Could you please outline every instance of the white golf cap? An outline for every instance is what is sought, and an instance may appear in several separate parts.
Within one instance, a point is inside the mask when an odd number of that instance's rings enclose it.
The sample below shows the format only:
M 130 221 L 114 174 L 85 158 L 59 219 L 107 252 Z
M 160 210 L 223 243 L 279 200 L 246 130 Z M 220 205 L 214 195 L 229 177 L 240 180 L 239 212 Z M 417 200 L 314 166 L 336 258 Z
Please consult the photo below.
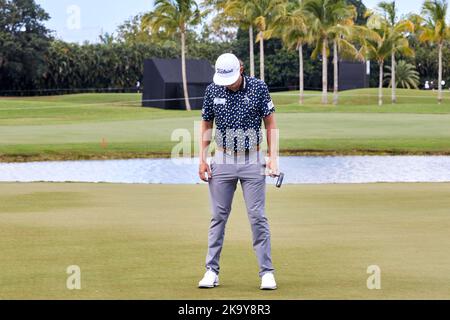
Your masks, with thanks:
M 227 53 L 220 56 L 217 60 L 215 68 L 214 83 L 221 86 L 228 86 L 233 84 L 239 79 L 240 73 L 240 61 L 235 55 L 230 53 Z

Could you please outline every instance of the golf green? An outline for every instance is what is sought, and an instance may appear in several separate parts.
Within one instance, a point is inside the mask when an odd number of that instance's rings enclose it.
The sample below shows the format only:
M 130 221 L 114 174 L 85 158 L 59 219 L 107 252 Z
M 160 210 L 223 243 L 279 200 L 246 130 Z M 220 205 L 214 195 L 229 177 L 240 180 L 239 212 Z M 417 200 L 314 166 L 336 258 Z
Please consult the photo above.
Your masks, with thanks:
M 285 185 L 281 190 L 269 185 L 267 199 L 267 214 L 271 223 L 273 256 L 279 289 L 272 292 L 260 291 L 257 265 L 251 243 L 251 235 L 241 191 L 238 187 L 226 235 L 221 268 L 221 286 L 212 290 L 200 290 L 195 287 L 203 274 L 210 214 L 207 185 L 145 185 L 54 183 L 1 183 L 0 188 L 0 299 L 295 299 L 450 299 L 450 235 L 449 231 L 450 183 L 362 184 L 327 185 Z M 67 266 L 76 265 L 81 268 L 81 290 L 67 290 Z M 381 290 L 367 289 L 367 267 L 377 265 L 381 270 Z

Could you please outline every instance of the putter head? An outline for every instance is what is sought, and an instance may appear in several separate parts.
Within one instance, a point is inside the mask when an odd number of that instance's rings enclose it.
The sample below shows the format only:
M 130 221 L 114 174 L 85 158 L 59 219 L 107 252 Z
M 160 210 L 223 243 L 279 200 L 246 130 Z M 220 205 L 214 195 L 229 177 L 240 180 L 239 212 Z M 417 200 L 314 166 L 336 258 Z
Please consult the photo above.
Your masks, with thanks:
M 276 185 L 277 188 L 281 188 L 284 178 L 284 173 L 280 172 L 279 176 L 278 174 L 278 179 Z

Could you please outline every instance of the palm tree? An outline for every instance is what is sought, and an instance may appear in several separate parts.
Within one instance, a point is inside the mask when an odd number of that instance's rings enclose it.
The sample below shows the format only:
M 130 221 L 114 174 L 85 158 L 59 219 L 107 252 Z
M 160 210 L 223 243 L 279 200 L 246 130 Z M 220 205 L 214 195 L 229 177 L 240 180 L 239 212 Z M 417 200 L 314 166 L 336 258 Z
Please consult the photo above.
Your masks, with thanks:
M 352 15 L 353 13 L 356 18 L 356 8 L 353 12 L 352 7 L 354 6 L 350 6 L 347 12 L 349 16 L 348 20 L 342 20 L 342 23 L 337 24 L 334 28 L 331 28 L 330 33 L 330 37 L 333 43 L 333 59 L 334 75 L 333 98 L 333 104 L 336 105 L 338 104 L 338 96 L 339 90 L 338 83 L 339 79 L 338 74 L 339 70 L 338 67 L 339 57 L 339 53 L 343 56 L 349 59 L 354 60 L 352 59 L 364 60 L 363 56 L 349 40 L 353 37 L 354 28 Z
M 298 51 L 299 57 L 299 103 L 304 104 L 304 69 L 303 48 L 305 44 L 312 43 L 312 34 L 308 30 L 308 22 L 303 11 L 302 3 L 300 1 L 293 3 L 291 2 L 286 4 L 287 8 L 284 13 L 284 15 L 279 16 L 275 23 L 275 32 L 282 40 L 285 46 L 290 50 L 294 49 Z
M 396 63 L 397 75 L 395 79 L 392 75 L 392 70 L 391 66 L 387 66 L 388 72 L 386 72 L 386 79 L 389 83 L 389 86 L 393 87 L 393 80 L 395 80 L 397 87 L 405 88 L 410 89 L 412 88 L 417 89 L 420 82 L 420 78 L 419 74 L 414 65 L 410 64 L 403 60 L 399 60 L 397 65 Z
M 179 34 L 181 38 L 182 77 L 183 83 L 184 97 L 187 111 L 191 110 L 189 99 L 187 84 L 186 65 L 186 35 L 188 28 L 199 24 L 204 16 L 207 12 L 201 13 L 195 0 L 156 0 L 154 10 L 143 17 L 143 23 L 144 27 L 149 26 L 153 33 L 157 34 L 161 32 L 166 35 L 171 36 Z
M 343 37 L 350 32 L 349 26 L 353 25 L 353 20 L 356 14 L 354 6 L 348 5 L 345 0 L 305 0 L 304 5 L 304 10 L 311 22 L 310 28 L 312 33 L 316 35 L 315 40 L 316 44 L 312 56 L 317 57 L 321 52 L 322 60 L 322 104 L 328 104 L 328 67 L 329 41 L 333 41 L 334 55 L 334 71 L 335 77 L 334 82 L 334 100 L 337 104 L 338 78 L 338 72 L 337 68 L 338 60 L 338 50 L 345 47 L 346 49 L 352 47 L 349 42 Z
M 248 29 L 249 35 L 249 47 L 250 69 L 250 76 L 255 77 L 254 40 L 254 21 L 256 17 L 254 10 L 254 1 L 248 1 L 244 2 L 228 0 L 204 0 L 201 5 L 206 8 L 212 8 L 217 12 L 212 21 L 215 28 L 223 28 L 224 26 L 237 27 L 245 29 Z
M 392 103 L 397 103 L 396 94 L 396 85 L 397 81 L 395 81 L 396 75 L 396 53 L 401 52 L 406 55 L 413 55 L 412 50 L 409 49 L 409 42 L 405 40 L 404 36 L 406 32 L 414 32 L 414 24 L 410 20 L 406 20 L 398 21 L 396 3 L 396 1 L 386 2 L 388 1 L 383 1 L 378 4 L 378 6 L 382 11 L 384 13 L 384 17 L 388 24 L 389 28 L 391 28 L 391 32 L 392 36 L 396 35 L 396 39 L 393 43 L 393 46 L 391 54 L 391 75 L 394 80 L 392 83 Z
M 450 38 L 450 26 L 447 25 L 446 21 L 446 17 L 448 9 L 448 0 L 425 0 L 422 10 L 422 13 L 425 18 L 425 23 L 418 39 L 423 42 L 428 42 L 437 44 L 438 48 L 439 61 L 438 80 L 438 101 L 440 105 L 442 102 L 442 54 L 444 42 Z
M 255 76 L 255 69 L 254 46 L 254 20 L 256 19 L 255 6 L 255 1 L 248 1 L 244 2 L 232 0 L 211 0 L 214 1 L 219 2 L 219 7 L 223 8 L 223 14 L 216 17 L 216 22 L 223 24 L 223 21 L 220 21 L 220 17 L 223 16 L 230 20 L 230 24 L 235 25 L 241 28 L 248 29 L 249 35 L 249 47 L 250 69 L 250 76 L 253 77 Z
M 254 40 L 253 42 L 254 26 L 258 31 L 256 42 L 260 42 L 260 76 L 261 80 L 265 81 L 264 50 L 264 40 L 272 37 L 274 25 L 272 24 L 283 11 L 286 0 L 247 0 L 243 2 L 242 0 L 204 0 L 204 4 L 208 6 L 214 6 L 221 13 L 220 17 L 227 19 L 232 24 L 249 29 L 250 55 L 250 73 L 253 77 L 255 72 L 254 65 Z
M 286 8 L 285 4 L 287 0 L 248 0 L 245 2 L 251 3 L 252 9 L 251 9 L 256 17 L 254 20 L 254 24 L 258 31 L 256 42 L 260 42 L 260 79 L 265 81 L 264 47 L 264 39 L 270 39 L 274 31 L 274 26 L 273 22 L 277 20 L 279 16 L 283 15 Z M 242 7 L 242 0 L 233 0 L 240 2 Z
M 366 26 L 356 26 L 357 32 L 361 46 L 361 51 L 367 59 L 377 61 L 379 68 L 379 80 L 378 103 L 381 107 L 383 103 L 383 77 L 385 60 L 391 55 L 393 44 L 393 38 L 391 35 L 391 30 L 386 19 L 376 14 L 370 12 L 366 13 L 369 18 Z

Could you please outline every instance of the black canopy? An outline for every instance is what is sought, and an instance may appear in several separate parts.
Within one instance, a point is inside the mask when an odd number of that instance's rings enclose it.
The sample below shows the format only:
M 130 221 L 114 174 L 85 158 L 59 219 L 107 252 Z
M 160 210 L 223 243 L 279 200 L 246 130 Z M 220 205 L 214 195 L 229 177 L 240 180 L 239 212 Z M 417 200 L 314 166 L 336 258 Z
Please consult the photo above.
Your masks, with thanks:
M 182 78 L 181 59 L 156 59 L 149 59 L 144 61 L 144 69 L 143 94 L 142 105 L 145 107 L 155 107 L 167 109 L 185 109 L 184 93 L 183 89 Z M 203 104 L 203 98 L 206 88 L 212 81 L 214 73 L 214 69 L 210 63 L 206 60 L 193 60 L 187 59 L 186 62 L 188 89 L 189 96 L 192 109 L 201 109 Z

